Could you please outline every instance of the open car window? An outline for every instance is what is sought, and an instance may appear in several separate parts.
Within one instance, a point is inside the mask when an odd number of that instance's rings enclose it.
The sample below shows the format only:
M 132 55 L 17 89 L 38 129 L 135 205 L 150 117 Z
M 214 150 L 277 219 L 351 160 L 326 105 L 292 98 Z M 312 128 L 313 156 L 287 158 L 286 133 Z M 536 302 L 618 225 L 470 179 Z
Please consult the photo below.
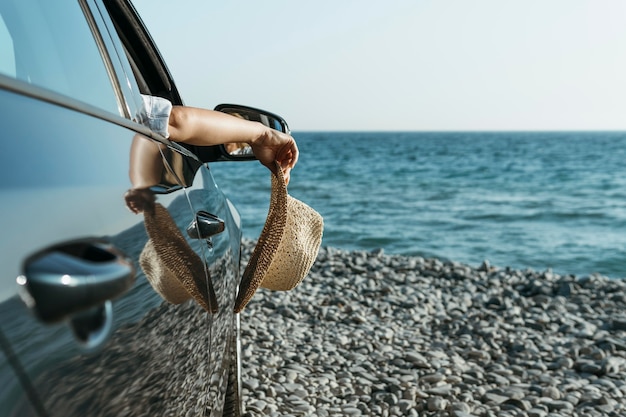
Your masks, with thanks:
M 102 0 L 112 21 L 123 48 L 136 82 L 142 94 L 147 94 L 165 98 L 174 104 L 182 104 L 180 97 L 171 79 L 169 72 L 158 51 L 154 45 L 150 36 L 145 30 L 142 23 L 137 16 L 131 5 L 123 1 L 115 0 Z

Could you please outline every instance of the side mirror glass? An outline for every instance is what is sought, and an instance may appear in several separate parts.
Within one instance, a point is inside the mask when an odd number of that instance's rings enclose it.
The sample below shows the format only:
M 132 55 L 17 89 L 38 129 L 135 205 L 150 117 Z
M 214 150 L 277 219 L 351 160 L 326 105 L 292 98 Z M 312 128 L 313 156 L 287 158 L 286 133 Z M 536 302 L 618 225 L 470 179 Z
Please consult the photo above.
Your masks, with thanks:
M 222 112 L 247 120 L 259 122 L 273 129 L 286 133 L 291 133 L 287 123 L 282 117 L 267 111 L 246 106 L 230 104 L 219 104 L 214 110 Z M 244 143 L 230 143 L 221 146 L 223 156 L 229 160 L 251 160 L 256 159 L 250 146 Z

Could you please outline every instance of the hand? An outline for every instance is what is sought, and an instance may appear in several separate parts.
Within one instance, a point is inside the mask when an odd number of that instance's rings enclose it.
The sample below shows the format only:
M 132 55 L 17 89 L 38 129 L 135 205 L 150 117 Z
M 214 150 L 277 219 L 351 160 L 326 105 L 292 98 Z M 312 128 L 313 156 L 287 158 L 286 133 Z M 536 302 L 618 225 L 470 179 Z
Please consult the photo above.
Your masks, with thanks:
M 294 139 L 291 135 L 283 133 L 273 129 L 267 128 L 265 132 L 255 140 L 250 143 L 254 154 L 261 163 L 275 173 L 275 165 L 274 161 L 278 161 L 282 168 L 286 184 L 289 183 L 291 169 L 296 165 L 299 155 L 299 151 L 296 143 Z
M 153 192 L 148 188 L 134 188 L 129 190 L 125 193 L 124 197 L 126 204 L 129 210 L 136 214 L 146 211 L 147 212 L 152 212 L 154 209 L 154 205 L 156 198 Z

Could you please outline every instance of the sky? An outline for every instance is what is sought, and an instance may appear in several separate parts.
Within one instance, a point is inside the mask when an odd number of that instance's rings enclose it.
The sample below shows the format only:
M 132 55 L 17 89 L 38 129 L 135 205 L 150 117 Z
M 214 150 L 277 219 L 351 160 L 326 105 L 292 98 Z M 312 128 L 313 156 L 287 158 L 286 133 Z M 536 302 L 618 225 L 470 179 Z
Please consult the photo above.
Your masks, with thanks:
M 255 1 L 181 0 L 132 0 L 162 53 L 187 105 L 211 108 L 220 103 L 237 103 L 265 109 L 284 116 L 293 131 L 350 131 L 585 130 L 626 130 L 626 0 L 318 0 L 314 1 L 272 0 Z

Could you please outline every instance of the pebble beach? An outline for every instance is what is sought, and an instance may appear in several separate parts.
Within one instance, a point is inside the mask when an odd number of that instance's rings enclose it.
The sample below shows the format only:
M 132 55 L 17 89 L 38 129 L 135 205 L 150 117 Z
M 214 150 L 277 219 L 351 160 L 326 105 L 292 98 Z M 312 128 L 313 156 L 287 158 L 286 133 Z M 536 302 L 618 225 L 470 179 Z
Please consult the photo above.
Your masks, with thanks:
M 626 416 L 626 282 L 597 275 L 558 275 L 551 271 L 515 270 L 483 262 L 478 268 L 447 261 L 385 254 L 382 250 L 352 252 L 323 246 L 314 267 L 299 287 L 288 293 L 260 289 L 242 314 L 242 351 L 245 416 L 497 416 L 501 417 Z M 245 243 L 244 258 L 250 254 L 254 241 Z

